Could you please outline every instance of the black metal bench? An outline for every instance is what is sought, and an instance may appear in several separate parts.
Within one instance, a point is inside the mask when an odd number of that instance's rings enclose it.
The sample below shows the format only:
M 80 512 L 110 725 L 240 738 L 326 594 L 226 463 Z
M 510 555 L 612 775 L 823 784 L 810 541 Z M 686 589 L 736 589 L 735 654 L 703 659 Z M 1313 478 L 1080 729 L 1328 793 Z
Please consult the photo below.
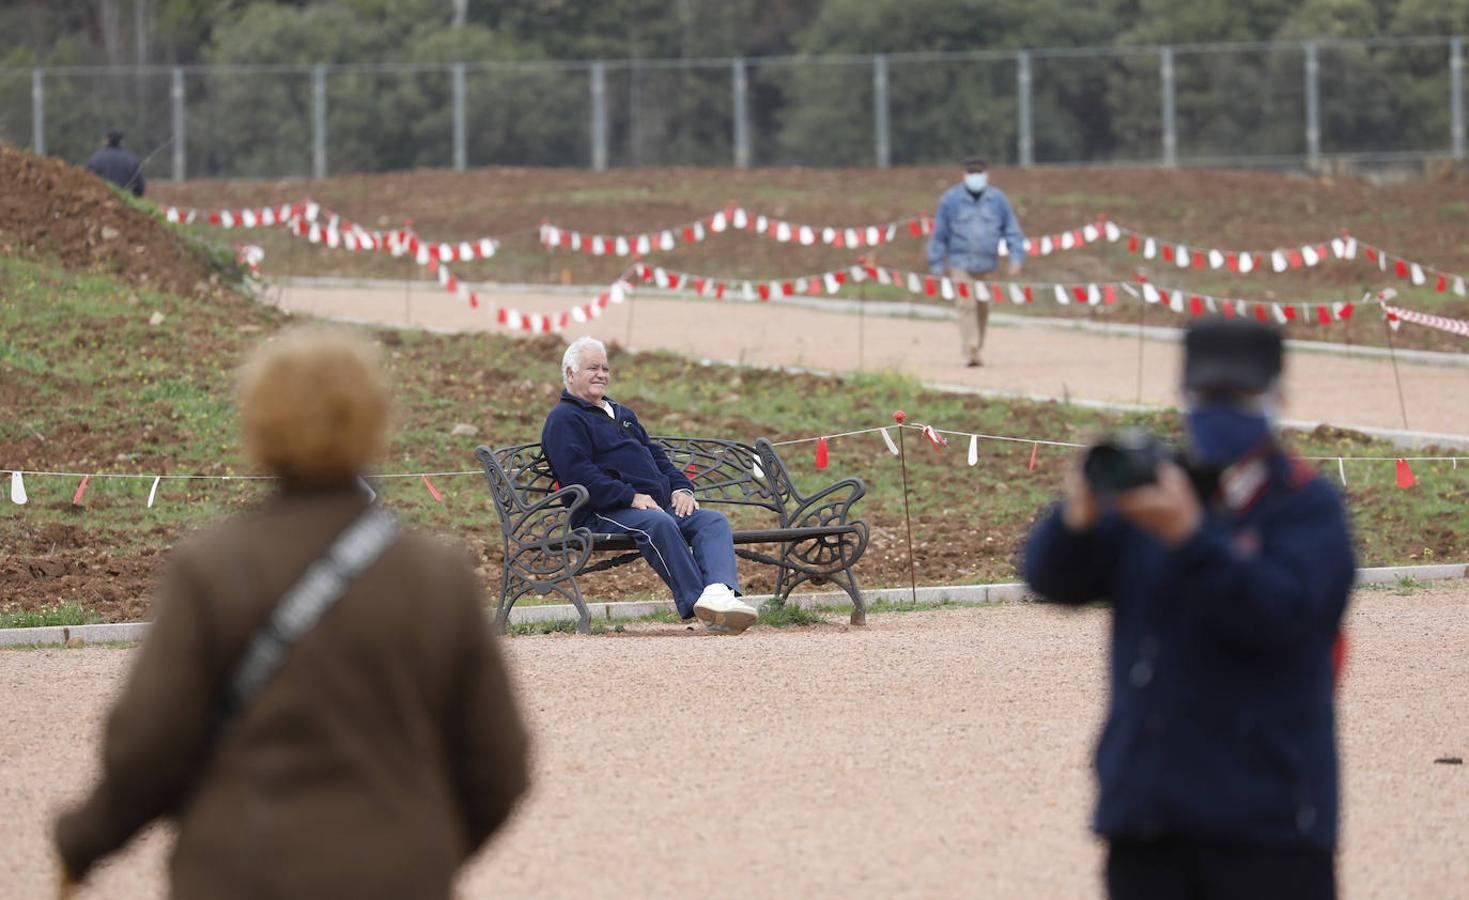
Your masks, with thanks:
M 777 567 L 774 596 L 782 601 L 803 582 L 832 581 L 853 599 L 852 624 L 866 624 L 866 609 L 852 569 L 868 545 L 868 524 L 850 517 L 852 505 L 865 494 L 865 485 L 857 478 L 843 479 L 807 497 L 799 492 L 771 442 L 761 437 L 754 446 L 726 440 L 653 436 L 676 466 L 690 475 L 700 505 L 762 508 L 773 514 L 777 527 L 733 532 L 737 556 Z M 641 559 L 631 538 L 571 527 L 572 516 L 589 501 L 586 489 L 579 485 L 559 486 L 538 443 L 495 449 L 482 445 L 476 448 L 501 524 L 504 560 L 496 626 L 504 634 L 511 608 L 526 593 L 561 595 L 579 611 L 578 631 L 590 631 L 590 616 L 577 582 L 577 575 L 614 568 Z M 768 553 L 748 547 L 761 544 L 780 544 L 778 552 Z M 621 555 L 591 562 L 593 555 L 619 551 Z

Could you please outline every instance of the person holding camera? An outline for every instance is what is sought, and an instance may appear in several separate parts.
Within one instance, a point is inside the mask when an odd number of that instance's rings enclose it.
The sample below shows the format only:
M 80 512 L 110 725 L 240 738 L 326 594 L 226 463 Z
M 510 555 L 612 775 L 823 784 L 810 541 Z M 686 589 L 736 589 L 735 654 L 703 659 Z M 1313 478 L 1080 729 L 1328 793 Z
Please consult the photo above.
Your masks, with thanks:
M 1024 580 L 1047 601 L 1076 605 L 1107 599 L 1113 605 L 1109 708 L 1095 757 L 1100 790 L 1093 827 L 1110 843 L 1105 878 L 1111 898 L 1334 898 L 1338 795 L 1333 694 L 1341 650 L 1340 625 L 1354 580 L 1355 564 L 1344 507 L 1334 488 L 1280 445 L 1272 423 L 1280 398 L 1283 346 L 1279 330 L 1252 322 L 1225 320 L 1196 324 L 1185 333 L 1186 454 L 1171 454 L 1150 436 L 1134 433 L 1093 446 L 1068 476 L 1065 496 L 1035 529 L 1024 550 Z

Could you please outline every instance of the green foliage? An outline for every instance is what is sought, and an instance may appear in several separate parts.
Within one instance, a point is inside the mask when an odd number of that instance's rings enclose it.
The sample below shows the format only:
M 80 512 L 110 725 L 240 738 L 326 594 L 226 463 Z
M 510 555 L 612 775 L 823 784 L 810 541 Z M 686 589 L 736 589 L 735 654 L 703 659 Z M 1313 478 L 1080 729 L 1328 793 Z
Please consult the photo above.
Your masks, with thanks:
M 96 614 L 74 603 L 58 603 L 47 606 L 25 610 L 13 607 L 9 604 L 0 607 L 0 629 L 58 626 L 72 626 L 97 623 L 101 619 Z

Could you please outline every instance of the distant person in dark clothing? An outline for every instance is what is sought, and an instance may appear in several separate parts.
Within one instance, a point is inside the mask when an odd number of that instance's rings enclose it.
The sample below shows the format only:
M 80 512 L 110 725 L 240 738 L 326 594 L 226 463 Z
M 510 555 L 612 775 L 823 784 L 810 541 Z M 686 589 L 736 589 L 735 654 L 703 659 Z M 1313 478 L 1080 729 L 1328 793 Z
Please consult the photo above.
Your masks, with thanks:
M 135 154 L 121 146 L 123 136 L 122 132 L 114 129 L 107 133 L 105 145 L 94 153 L 86 163 L 86 168 L 97 175 L 140 197 L 145 193 L 145 181 L 141 169 L 141 162 Z
M 1189 470 L 1169 460 L 1153 467 L 1150 481 L 1107 476 L 1101 454 L 1069 476 L 1066 496 L 1034 531 L 1025 550 L 1024 578 L 1043 598 L 1068 605 L 1107 599 L 1112 606 L 1111 687 L 1106 723 L 1095 755 L 1099 789 L 1094 828 L 1111 844 L 1105 875 L 1111 898 L 1252 900 L 1334 898 L 1334 853 L 1338 838 L 1338 766 L 1334 720 L 1334 681 L 1341 651 L 1340 625 L 1355 575 L 1347 518 L 1336 490 L 1278 443 L 1274 427 L 1283 357 L 1280 331 L 1254 322 L 1220 321 L 1196 325 L 1186 332 L 1184 372 Z

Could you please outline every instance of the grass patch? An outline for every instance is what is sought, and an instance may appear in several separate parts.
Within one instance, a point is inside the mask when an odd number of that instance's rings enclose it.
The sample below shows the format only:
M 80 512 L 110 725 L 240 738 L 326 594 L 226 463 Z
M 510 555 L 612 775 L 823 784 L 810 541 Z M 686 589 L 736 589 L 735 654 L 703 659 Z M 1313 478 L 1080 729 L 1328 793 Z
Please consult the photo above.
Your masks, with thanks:
M 0 608 L 0 628 L 29 628 L 59 626 L 74 626 L 98 623 L 101 619 L 96 614 L 75 603 L 56 603 L 56 604 L 30 609 L 13 608 L 9 603 L 6 608 Z
M 802 627 L 820 624 L 825 624 L 829 622 L 820 609 L 812 609 L 789 602 L 769 601 L 759 609 L 758 624 L 773 628 Z

